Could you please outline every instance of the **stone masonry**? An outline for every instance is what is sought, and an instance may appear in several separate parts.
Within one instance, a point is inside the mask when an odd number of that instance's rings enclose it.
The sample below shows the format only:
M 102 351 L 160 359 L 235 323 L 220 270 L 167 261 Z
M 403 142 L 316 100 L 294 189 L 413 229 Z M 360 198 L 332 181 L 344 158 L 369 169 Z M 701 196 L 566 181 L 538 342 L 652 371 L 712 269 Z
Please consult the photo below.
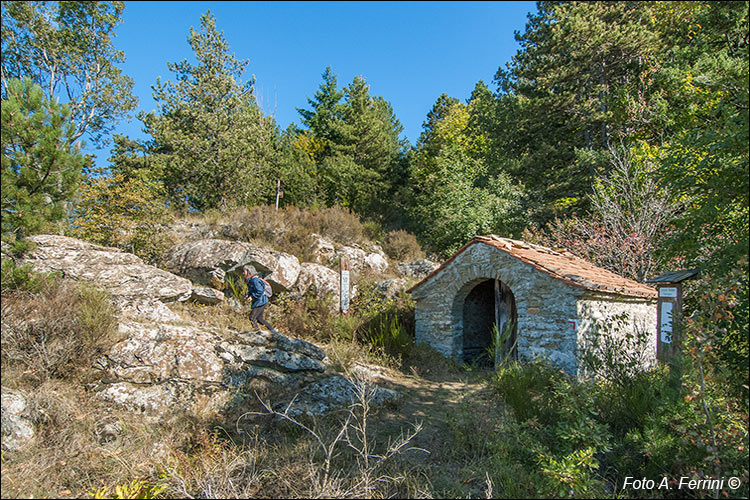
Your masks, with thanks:
M 488 280 L 498 280 L 511 289 L 515 303 L 518 360 L 529 360 L 541 356 L 572 375 L 579 372 L 579 353 L 595 324 L 611 322 L 616 315 L 626 315 L 623 330 L 641 328 L 648 332 L 650 341 L 643 361 L 647 365 L 655 359 L 656 317 L 656 290 L 616 275 L 568 254 L 514 240 L 490 236 L 474 238 L 430 275 L 409 290 L 415 300 L 416 342 L 430 346 L 443 355 L 460 363 L 464 361 L 464 337 L 465 301 L 473 289 Z M 494 317 L 494 310 L 486 312 Z

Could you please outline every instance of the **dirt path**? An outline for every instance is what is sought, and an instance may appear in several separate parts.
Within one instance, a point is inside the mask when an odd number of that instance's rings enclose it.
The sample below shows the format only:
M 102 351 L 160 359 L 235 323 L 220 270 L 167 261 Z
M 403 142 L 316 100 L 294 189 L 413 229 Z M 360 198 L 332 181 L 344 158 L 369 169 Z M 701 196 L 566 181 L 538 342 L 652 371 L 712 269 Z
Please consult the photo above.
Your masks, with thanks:
M 409 431 L 415 422 L 422 422 L 422 429 L 412 442 L 413 445 L 432 451 L 436 451 L 454 438 L 453 431 L 467 416 L 493 411 L 493 405 L 489 398 L 489 390 L 487 384 L 488 372 L 478 373 L 458 373 L 453 377 L 444 377 L 440 380 L 431 380 L 420 377 L 402 375 L 397 377 L 390 376 L 381 378 L 376 382 L 384 386 L 401 392 L 404 396 L 395 408 L 387 408 L 380 416 L 378 426 L 382 426 L 382 430 L 392 435 L 400 430 Z

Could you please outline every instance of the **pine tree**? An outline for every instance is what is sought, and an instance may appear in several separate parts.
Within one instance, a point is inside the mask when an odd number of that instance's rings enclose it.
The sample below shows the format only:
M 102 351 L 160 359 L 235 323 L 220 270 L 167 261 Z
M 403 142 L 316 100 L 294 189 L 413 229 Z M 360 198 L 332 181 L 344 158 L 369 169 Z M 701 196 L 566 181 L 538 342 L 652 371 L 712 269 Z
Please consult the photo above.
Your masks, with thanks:
M 322 147 L 315 155 L 315 160 L 319 162 L 326 156 L 331 154 L 331 144 L 337 142 L 336 131 L 337 125 L 341 120 L 342 111 L 340 102 L 345 93 L 337 88 L 337 78 L 329 65 L 322 74 L 323 80 L 313 99 L 308 98 L 307 100 L 312 109 L 308 110 L 296 108 L 302 118 L 301 123 L 308 128 L 316 139 L 321 142 Z
M 153 95 L 158 104 L 158 112 L 140 116 L 153 140 L 152 151 L 156 165 L 163 173 L 163 182 L 172 200 L 200 210 L 241 205 L 254 205 L 274 198 L 277 173 L 278 153 L 278 131 L 273 118 L 264 115 L 256 103 L 253 90 L 254 78 L 242 83 L 241 77 L 249 61 L 236 60 L 223 34 L 217 30 L 215 18 L 208 12 L 201 17 L 201 31 L 191 29 L 188 41 L 199 64 L 194 65 L 185 60 L 179 63 L 169 63 L 168 68 L 176 73 L 176 82 L 156 83 Z
M 72 197 L 81 179 L 81 173 L 86 160 L 73 143 L 75 129 L 70 120 L 71 112 L 68 106 L 46 98 L 41 88 L 27 78 L 22 81 L 13 78 L 7 82 L 7 96 L 2 101 L 2 128 L 0 132 L 2 145 L 2 234 L 12 233 L 20 237 L 42 231 L 54 230 L 56 222 L 67 216 L 67 203 Z

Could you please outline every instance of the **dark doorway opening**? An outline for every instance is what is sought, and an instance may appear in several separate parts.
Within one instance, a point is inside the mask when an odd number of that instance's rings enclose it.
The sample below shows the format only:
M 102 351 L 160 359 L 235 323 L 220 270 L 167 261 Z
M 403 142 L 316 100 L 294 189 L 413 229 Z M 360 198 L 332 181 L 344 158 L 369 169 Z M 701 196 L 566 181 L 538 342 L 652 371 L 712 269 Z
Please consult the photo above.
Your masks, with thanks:
M 469 293 L 464 302 L 463 309 L 463 358 L 466 363 L 487 367 L 493 367 L 501 360 L 509 358 L 517 359 L 516 336 L 516 320 L 517 316 L 514 296 L 510 288 L 499 280 L 484 280 L 475 286 Z

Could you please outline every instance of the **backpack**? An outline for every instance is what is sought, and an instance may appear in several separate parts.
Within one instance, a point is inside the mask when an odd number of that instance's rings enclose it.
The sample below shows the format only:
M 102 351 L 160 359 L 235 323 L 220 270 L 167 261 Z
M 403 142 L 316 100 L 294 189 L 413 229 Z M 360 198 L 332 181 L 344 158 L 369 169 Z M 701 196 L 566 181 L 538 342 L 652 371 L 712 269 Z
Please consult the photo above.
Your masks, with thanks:
M 263 282 L 264 286 L 264 295 L 269 298 L 271 297 L 273 293 L 270 284 L 265 280 L 261 278 L 258 278 Z

